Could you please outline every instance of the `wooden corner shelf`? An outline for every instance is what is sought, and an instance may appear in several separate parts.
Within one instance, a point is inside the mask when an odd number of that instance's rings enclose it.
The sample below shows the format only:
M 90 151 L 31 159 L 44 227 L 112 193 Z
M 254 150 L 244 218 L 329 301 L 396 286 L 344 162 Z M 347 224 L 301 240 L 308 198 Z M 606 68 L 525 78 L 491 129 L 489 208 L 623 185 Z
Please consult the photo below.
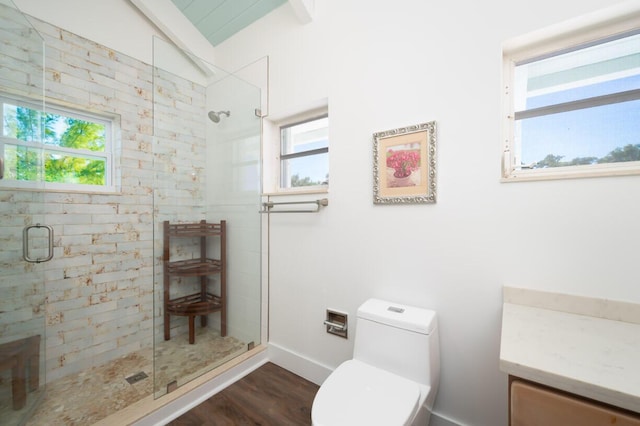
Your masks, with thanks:
M 208 223 L 204 220 L 196 223 L 187 223 L 171 224 L 168 220 L 163 223 L 164 237 L 163 262 L 164 266 L 164 340 L 170 340 L 170 315 L 187 316 L 189 321 L 189 344 L 195 343 L 195 316 L 201 316 L 201 327 L 207 326 L 207 315 L 216 312 L 220 312 L 221 318 L 221 335 L 226 337 L 226 221 L 222 220 L 218 223 Z M 199 238 L 200 252 L 200 257 L 192 259 L 171 261 L 170 255 L 172 240 L 177 238 Z M 170 291 L 173 277 L 200 277 L 200 291 L 192 294 L 171 298 Z M 220 256 L 218 260 L 207 257 L 207 241 L 208 237 L 218 237 L 220 248 Z M 216 295 L 209 292 L 207 284 L 208 276 L 218 274 L 220 277 L 220 294 Z
M 199 276 L 217 273 L 222 271 L 221 261 L 214 259 L 190 259 L 192 260 L 187 260 L 168 262 L 167 267 L 167 273 L 172 276 Z

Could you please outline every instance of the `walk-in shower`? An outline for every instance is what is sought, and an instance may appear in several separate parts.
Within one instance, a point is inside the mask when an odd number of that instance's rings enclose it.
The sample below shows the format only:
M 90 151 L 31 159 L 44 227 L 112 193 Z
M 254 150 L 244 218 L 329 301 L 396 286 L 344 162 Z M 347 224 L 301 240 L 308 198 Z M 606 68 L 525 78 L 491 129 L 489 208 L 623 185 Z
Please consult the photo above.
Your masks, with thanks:
M 217 112 L 213 111 L 209 111 L 208 114 L 209 119 L 215 123 L 221 122 L 220 121 L 221 115 L 225 115 L 226 117 L 230 117 L 230 111 L 219 111 Z
M 10 426 L 26 423 L 33 426 L 52 424 L 93 424 L 129 408 L 144 412 L 148 400 L 156 406 L 184 384 L 261 344 L 260 149 L 260 118 L 253 113 L 260 105 L 260 89 L 159 39 L 154 41 L 153 66 L 70 33 L 59 39 L 60 28 L 24 15 L 8 0 L 0 0 L 3 46 L 0 62 L 0 104 L 9 106 L 12 99 L 29 101 L 42 130 L 21 138 L 1 133 L 0 152 L 7 173 L 0 183 L 0 420 Z M 164 340 L 163 308 L 163 223 L 197 223 L 203 221 L 226 224 L 227 333 L 222 333 L 219 313 L 196 320 L 194 344 L 189 344 L 189 317 L 171 317 L 171 339 Z M 44 179 L 46 114 L 55 105 L 106 115 L 113 124 L 113 188 L 100 191 L 73 189 L 48 192 Z M 172 257 L 196 263 L 200 257 L 201 238 L 183 237 L 171 250 Z M 186 274 L 171 283 L 172 298 L 194 293 L 202 281 Z M 17 177 L 19 164 L 28 164 L 33 185 L 27 190 Z M 213 275 L 205 283 L 210 293 L 220 292 L 220 281 Z M 219 118 L 234 116 L 219 127 L 209 124 L 210 110 Z M 218 257 L 218 241 L 211 241 L 210 255 Z M 0 108 L 5 119 L 17 109 Z M 30 264 L 22 254 L 26 246 L 28 256 L 39 261 Z M 52 261 L 40 261 L 53 251 Z M 25 226 L 43 225 L 25 232 Z M 216 104 L 229 109 L 217 112 Z M 89 78 L 95 72 L 101 79 Z M 116 420 L 108 424 L 126 424 Z

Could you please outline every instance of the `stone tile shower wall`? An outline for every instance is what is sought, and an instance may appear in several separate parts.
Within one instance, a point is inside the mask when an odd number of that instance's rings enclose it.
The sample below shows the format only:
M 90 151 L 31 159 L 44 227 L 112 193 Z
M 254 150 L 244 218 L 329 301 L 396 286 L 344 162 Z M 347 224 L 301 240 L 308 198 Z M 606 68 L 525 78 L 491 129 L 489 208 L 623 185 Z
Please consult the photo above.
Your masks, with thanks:
M 156 93 L 157 99 L 162 99 L 167 109 L 155 119 L 162 131 L 155 149 L 153 137 L 153 75 L 152 66 L 40 21 L 31 21 L 46 40 L 46 102 L 115 116 L 119 126 L 116 138 L 116 172 L 120 190 L 113 194 L 62 192 L 45 192 L 46 220 L 55 229 L 54 260 L 45 264 L 46 366 L 49 381 L 151 346 L 153 342 L 154 315 L 161 315 L 160 304 L 154 309 L 154 221 L 154 186 L 157 178 L 172 180 L 157 189 L 155 209 L 169 209 L 165 215 L 177 214 L 181 211 L 198 212 L 202 203 L 197 200 L 203 169 L 200 149 L 204 144 L 204 129 L 195 131 L 194 116 L 204 116 L 204 90 L 194 85 L 167 81 L 166 91 Z M 23 82 L 16 78 L 16 87 L 3 87 L 10 93 L 27 93 Z M 195 172 L 178 175 L 174 172 L 187 163 Z M 20 46 L 21 40 L 2 40 L 7 45 Z M 157 236 L 161 236 L 161 217 L 155 230 Z M 7 203 L 0 203 L 0 216 L 4 218 L 2 209 Z M 27 210 L 30 197 L 23 197 Z M 29 61 L 25 55 L 25 69 Z
M 189 81 L 163 69 L 160 64 L 154 71 L 154 100 L 155 140 L 154 151 L 156 160 L 155 211 L 157 222 L 157 237 L 155 241 L 156 253 L 161 254 L 163 249 L 163 221 L 167 220 L 173 223 L 196 222 L 205 218 L 206 145 L 206 111 L 204 107 L 206 98 L 204 86 Z M 199 239 L 191 239 L 173 240 L 170 250 L 172 260 L 188 259 L 200 256 Z M 155 279 L 156 285 L 156 314 L 160 316 L 156 324 L 156 339 L 161 342 L 164 338 L 161 307 L 163 302 L 163 271 L 162 264 L 158 263 Z M 199 277 L 173 278 L 171 289 L 171 298 L 181 295 L 191 294 L 199 291 Z M 188 317 L 171 316 L 171 335 L 174 339 L 179 333 L 185 336 L 188 332 Z

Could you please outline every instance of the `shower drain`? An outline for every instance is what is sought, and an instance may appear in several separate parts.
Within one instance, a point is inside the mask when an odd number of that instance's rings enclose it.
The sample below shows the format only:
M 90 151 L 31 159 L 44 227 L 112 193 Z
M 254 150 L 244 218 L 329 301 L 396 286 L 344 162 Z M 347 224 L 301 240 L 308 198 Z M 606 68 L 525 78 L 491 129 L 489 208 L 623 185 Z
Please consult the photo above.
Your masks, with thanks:
M 128 384 L 133 384 L 138 382 L 148 377 L 147 374 L 141 371 L 142 372 L 139 372 L 126 378 L 126 380 L 130 383 Z

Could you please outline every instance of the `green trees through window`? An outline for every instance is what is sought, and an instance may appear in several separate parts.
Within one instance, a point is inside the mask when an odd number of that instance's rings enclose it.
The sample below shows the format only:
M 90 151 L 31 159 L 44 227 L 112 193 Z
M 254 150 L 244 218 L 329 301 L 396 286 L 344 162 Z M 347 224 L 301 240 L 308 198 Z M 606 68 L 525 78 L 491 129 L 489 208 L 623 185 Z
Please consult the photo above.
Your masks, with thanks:
M 633 161 L 640 161 L 640 144 L 629 144 L 623 147 L 616 148 L 603 157 L 599 158 L 595 157 L 578 157 L 568 161 L 562 161 L 563 156 L 550 154 L 546 156 L 543 160 L 539 161 L 532 166 L 536 168 L 555 167 L 562 167 L 578 165 L 596 164 L 613 163 Z
M 95 185 L 104 186 L 108 183 L 106 173 L 110 157 L 107 152 L 108 144 L 108 122 L 83 120 L 63 113 L 45 112 L 29 107 L 3 102 L 3 134 L 2 143 L 5 162 L 5 179 L 20 181 L 42 181 L 69 184 Z

